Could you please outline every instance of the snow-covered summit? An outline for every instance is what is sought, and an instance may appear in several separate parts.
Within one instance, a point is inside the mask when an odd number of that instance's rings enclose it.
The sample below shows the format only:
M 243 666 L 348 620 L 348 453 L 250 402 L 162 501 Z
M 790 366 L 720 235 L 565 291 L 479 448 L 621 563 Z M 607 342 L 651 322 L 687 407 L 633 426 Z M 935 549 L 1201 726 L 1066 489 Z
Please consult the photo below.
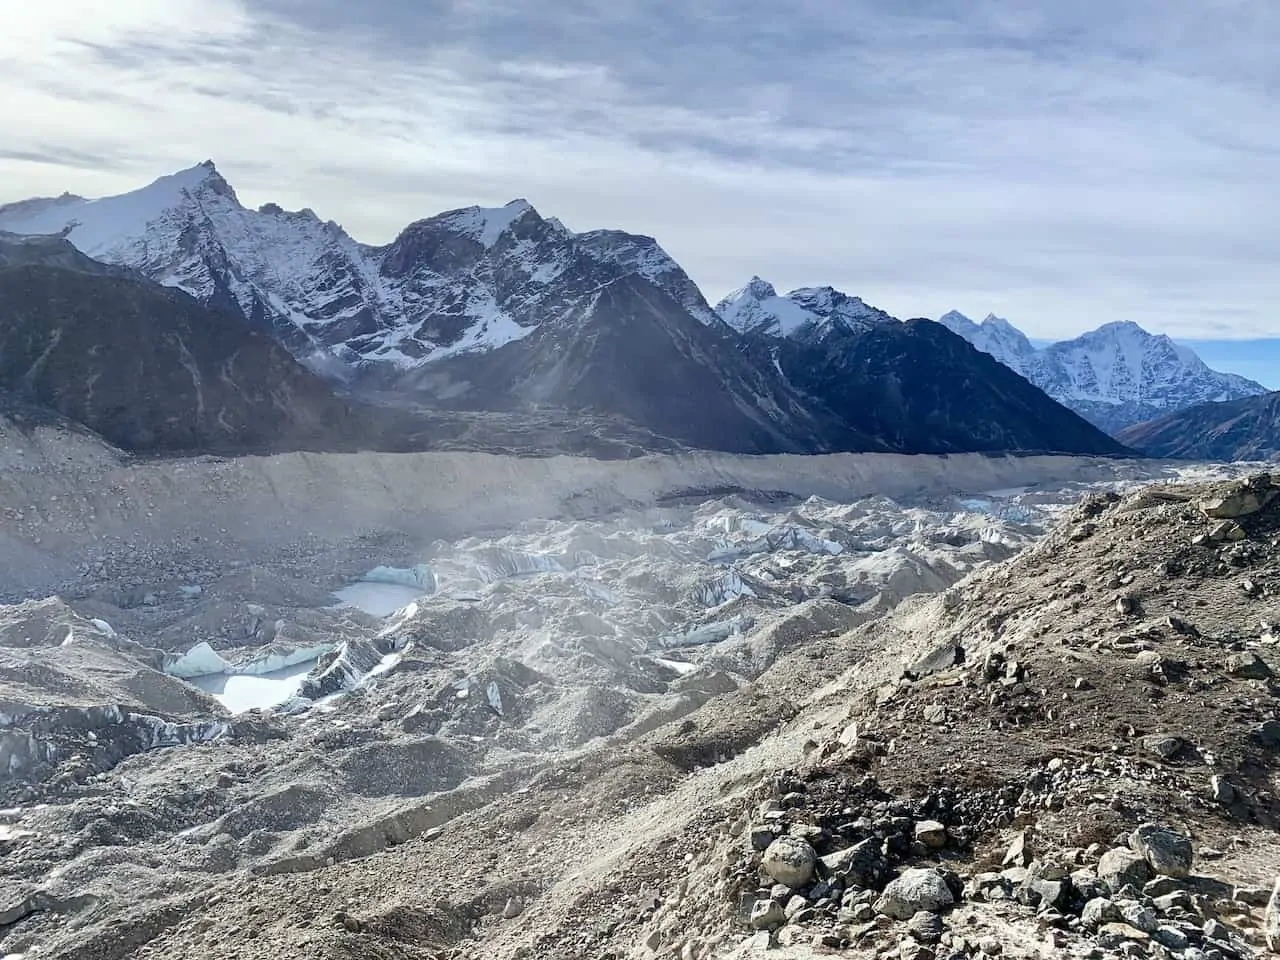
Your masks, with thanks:
M 0 207 L 0 229 L 16 233 L 65 235 L 81 252 L 108 263 L 130 267 L 163 284 L 180 287 L 206 303 L 237 310 L 256 323 L 270 325 L 297 356 L 318 363 L 384 364 L 407 369 L 462 352 L 485 351 L 526 336 L 547 319 L 565 315 L 567 303 L 622 275 L 637 274 L 669 294 L 706 325 L 720 323 L 688 276 L 652 239 L 610 230 L 576 235 L 557 220 L 543 218 L 529 201 L 519 198 L 497 208 L 465 207 L 412 222 L 387 246 L 361 245 L 333 221 L 323 221 L 309 208 L 291 212 L 272 202 L 248 210 L 210 160 L 125 194 L 92 200 L 70 195 L 25 201 Z
M 513 223 L 528 213 L 537 213 L 526 199 L 518 198 L 498 208 L 487 208 L 473 206 L 443 213 L 436 218 L 442 225 L 446 225 L 460 235 L 471 238 L 487 249 L 491 248 Z
M 1212 370 L 1190 349 L 1175 343 L 1167 335 L 1154 335 L 1133 321 L 1112 321 L 1072 339 L 1036 349 L 1021 331 L 1005 320 L 990 316 L 978 325 L 956 310 L 939 317 L 939 322 L 1045 390 L 1050 396 L 1111 432 L 1165 413 L 1204 402 L 1236 399 L 1266 393 L 1265 387 L 1245 378 Z
M 864 329 L 872 324 L 894 321 L 888 314 L 829 286 L 798 288 L 781 297 L 771 284 L 755 275 L 747 284 L 725 297 L 716 307 L 716 311 L 724 322 L 740 332 L 779 337 L 793 337 L 801 332 L 829 326 L 838 326 L 847 330 Z

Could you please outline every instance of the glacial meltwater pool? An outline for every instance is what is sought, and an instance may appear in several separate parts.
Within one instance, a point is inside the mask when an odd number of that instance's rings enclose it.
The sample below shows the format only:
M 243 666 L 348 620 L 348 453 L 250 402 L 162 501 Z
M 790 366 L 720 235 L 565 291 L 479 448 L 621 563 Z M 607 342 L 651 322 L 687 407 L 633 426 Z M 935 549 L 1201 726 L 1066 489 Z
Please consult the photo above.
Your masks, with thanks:
M 315 665 L 316 660 L 309 660 L 271 673 L 261 674 L 213 674 L 189 678 L 188 682 L 212 696 L 232 713 L 240 713 L 255 709 L 270 709 L 281 705 L 297 694 L 305 677 Z

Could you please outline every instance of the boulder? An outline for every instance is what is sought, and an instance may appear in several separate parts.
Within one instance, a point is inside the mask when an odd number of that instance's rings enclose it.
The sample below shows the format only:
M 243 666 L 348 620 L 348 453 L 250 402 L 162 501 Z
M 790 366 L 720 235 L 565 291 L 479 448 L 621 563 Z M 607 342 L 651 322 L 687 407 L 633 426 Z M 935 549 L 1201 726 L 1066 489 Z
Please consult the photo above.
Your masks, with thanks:
M 1199 501 L 1198 506 L 1205 515 L 1212 519 L 1237 519 L 1255 514 L 1266 508 L 1280 493 L 1270 482 L 1270 478 L 1262 475 L 1235 485 L 1220 495 Z
M 1086 930 L 1097 930 L 1107 923 L 1119 921 L 1121 917 L 1121 912 L 1114 902 L 1106 898 L 1093 898 L 1086 902 L 1081 913 L 1081 922 Z
M 945 825 L 940 822 L 932 820 L 927 820 L 916 823 L 914 830 L 915 839 L 929 849 L 941 849 L 947 846 L 948 837 Z
M 864 888 L 878 886 L 889 869 L 878 841 L 874 838 L 868 838 L 854 845 L 823 857 L 820 861 L 824 875 L 829 878 L 839 878 L 848 886 Z
M 1029 865 L 1032 859 L 1032 852 L 1028 840 L 1027 831 L 1020 831 L 1015 836 L 1002 862 L 1002 867 L 1019 866 L 1024 867 Z
M 1133 851 L 1141 855 L 1156 873 L 1176 878 L 1187 877 L 1190 873 L 1193 861 L 1193 852 L 1191 840 L 1153 823 L 1148 823 L 1140 826 L 1130 835 L 1129 844 Z
M 1070 881 L 1065 879 L 1050 880 L 1039 876 L 1032 875 L 1027 877 L 1018 893 L 1019 901 L 1042 912 L 1064 906 L 1070 895 Z
M 1272 748 L 1280 749 L 1280 720 L 1270 719 L 1261 724 L 1255 732 L 1257 738 L 1264 746 Z
M 1273 673 L 1267 663 L 1255 653 L 1247 651 L 1230 655 L 1226 661 L 1225 668 L 1229 674 L 1245 679 L 1267 680 Z
M 1155 913 L 1149 907 L 1137 902 L 1132 902 L 1122 907 L 1123 920 L 1131 926 L 1147 934 L 1152 934 L 1157 930 L 1159 923 Z
M 755 902 L 751 912 L 749 921 L 752 927 L 758 930 L 765 930 L 779 927 L 786 922 L 784 908 L 773 899 L 762 899 Z
M 1139 888 L 1154 877 L 1154 872 L 1144 856 L 1125 848 L 1114 848 L 1103 855 L 1098 866 L 1098 877 L 1111 891 L 1116 891 L 1129 884 Z
M 793 889 L 805 886 L 813 879 L 818 858 L 813 848 L 807 841 L 792 837 L 780 837 L 769 845 L 762 857 L 761 868 L 764 873 L 776 882 Z
M 917 868 L 908 870 L 888 885 L 874 906 L 877 913 L 899 920 L 909 920 L 919 911 L 936 912 L 955 903 L 955 898 L 943 875 L 935 869 Z

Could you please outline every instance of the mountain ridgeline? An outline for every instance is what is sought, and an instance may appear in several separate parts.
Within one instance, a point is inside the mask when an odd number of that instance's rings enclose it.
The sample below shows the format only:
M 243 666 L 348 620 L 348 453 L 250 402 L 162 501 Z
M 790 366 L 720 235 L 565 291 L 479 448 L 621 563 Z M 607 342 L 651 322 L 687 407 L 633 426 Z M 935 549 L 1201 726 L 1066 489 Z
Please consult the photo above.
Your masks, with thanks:
M 1151 457 L 1199 460 L 1280 460 L 1280 390 L 1257 396 L 1222 402 L 1201 404 L 1146 423 L 1136 425 L 1121 433 L 1119 439 Z
M 1247 378 L 1211 370 L 1194 352 L 1163 335 L 1153 335 L 1133 322 L 1112 322 L 1072 339 L 1037 349 L 1020 330 L 1004 319 L 990 315 L 979 324 L 953 310 L 938 321 L 1018 373 L 1104 431 L 1116 435 L 1136 424 L 1167 416 L 1173 412 L 1204 403 L 1237 400 L 1264 394 L 1267 388 Z
M 779 294 L 758 278 L 713 310 L 684 270 L 651 238 L 610 230 L 575 233 L 520 199 L 497 209 L 465 208 L 411 223 L 387 246 L 363 245 L 309 210 L 247 209 L 211 163 L 204 163 L 126 195 L 92 201 L 69 195 L 0 206 L 0 229 L 43 240 L 10 239 L 14 262 L 0 269 L 0 302 L 20 307 L 2 320 L 8 344 L 0 386 L 47 404 L 130 449 L 406 448 L 460 444 L 483 450 L 491 437 L 519 432 L 560 439 L 521 452 L 585 452 L 628 455 L 654 449 L 702 448 L 752 454 L 854 451 L 941 453 L 972 451 L 1121 455 L 1126 448 L 969 343 L 931 320 L 903 322 L 827 286 Z M 32 243 L 48 247 L 32 264 Z

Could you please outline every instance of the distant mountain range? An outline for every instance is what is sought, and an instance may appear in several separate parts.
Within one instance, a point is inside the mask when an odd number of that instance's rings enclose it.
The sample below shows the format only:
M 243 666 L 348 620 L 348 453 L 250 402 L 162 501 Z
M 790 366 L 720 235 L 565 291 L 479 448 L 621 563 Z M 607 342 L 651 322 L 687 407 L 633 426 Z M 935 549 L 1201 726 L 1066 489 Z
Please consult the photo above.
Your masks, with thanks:
M 990 315 L 979 324 L 953 310 L 939 318 L 939 322 L 1018 373 L 1108 433 L 1116 434 L 1128 427 L 1201 403 L 1241 399 L 1265 394 L 1267 388 L 1243 377 L 1211 370 L 1194 352 L 1163 335 L 1154 335 L 1132 322 L 1109 323 L 1076 338 L 1038 348 L 1009 321 Z
M 1201 404 L 1131 428 L 1120 433 L 1121 440 L 1149 456 L 1212 461 L 1235 460 L 1280 460 L 1280 390 L 1257 396 L 1223 402 Z
M 91 352 L 95 337 L 115 336 L 131 346 L 46 379 L 43 393 L 92 426 L 71 378 L 88 370 L 99 394 L 116 370 L 127 371 L 114 404 L 125 411 L 133 402 L 178 424 L 209 414 L 211 391 L 229 356 L 243 357 L 252 332 L 269 333 L 327 383 L 255 347 L 262 377 L 284 377 L 278 386 L 235 384 L 303 426 L 339 393 L 429 418 L 454 439 L 481 423 L 529 423 L 549 435 L 564 435 L 592 422 L 630 451 L 694 447 L 749 453 L 855 450 L 904 452 L 1033 451 L 1113 455 L 1125 449 L 982 351 L 929 320 L 903 322 L 827 286 L 780 295 L 757 278 L 713 310 L 684 270 L 651 238 L 609 229 L 577 234 L 520 199 L 498 208 L 465 208 L 413 222 L 385 247 L 364 245 L 309 210 L 246 209 L 212 163 L 206 162 L 128 194 L 96 200 L 67 195 L 0 206 L 0 230 L 61 238 L 116 274 L 62 267 L 77 277 L 58 279 L 62 307 L 89 315 L 88 303 L 129 304 L 129 310 L 96 329 L 87 320 L 77 327 L 77 349 Z M 36 300 L 60 294 L 23 281 L 17 287 L 26 329 L 49 331 L 53 319 L 38 312 Z M 171 409 L 146 384 L 164 365 L 182 386 Z M 211 428 L 234 434 L 250 426 L 230 416 L 212 418 Z M 228 328 L 223 342 L 192 333 L 200 323 Z M 370 443 L 402 445 L 380 420 Z M 129 365 L 129 348 L 151 357 L 150 374 Z M 273 388 L 309 400 L 303 408 L 291 408 Z M 413 442 L 439 442 L 442 430 L 427 430 Z M 29 373 L 14 369 L 17 386 L 35 383 Z M 605 435 L 592 426 L 586 438 L 593 444 Z M 28 349 L 22 364 L 39 363 Z

